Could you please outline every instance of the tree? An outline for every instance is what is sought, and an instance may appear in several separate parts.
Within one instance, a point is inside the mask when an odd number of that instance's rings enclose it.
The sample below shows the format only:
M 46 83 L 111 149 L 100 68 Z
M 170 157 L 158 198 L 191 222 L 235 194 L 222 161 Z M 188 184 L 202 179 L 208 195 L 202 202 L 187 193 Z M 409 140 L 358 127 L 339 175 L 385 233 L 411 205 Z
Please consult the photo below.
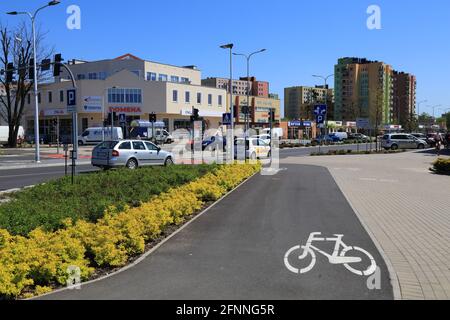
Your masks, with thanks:
M 33 56 L 33 44 L 32 35 L 29 31 L 25 23 L 24 23 L 12 30 L 7 27 L 0 26 L 0 69 L 7 70 L 8 63 L 13 63 L 15 67 L 15 74 L 13 82 L 7 83 L 5 71 L 0 77 L 0 86 L 4 88 L 5 95 L 0 95 L 0 117 L 8 124 L 9 130 L 9 134 L 8 147 L 16 147 L 19 130 L 24 115 L 26 98 L 31 92 L 34 85 L 33 79 L 30 79 L 29 68 L 30 63 Z M 37 53 L 38 61 L 48 58 L 51 53 L 50 49 L 47 54 L 42 50 L 40 45 L 43 41 L 44 35 L 39 32 L 37 36 Z M 38 67 L 38 81 L 42 82 L 49 79 L 48 74 L 41 73 Z

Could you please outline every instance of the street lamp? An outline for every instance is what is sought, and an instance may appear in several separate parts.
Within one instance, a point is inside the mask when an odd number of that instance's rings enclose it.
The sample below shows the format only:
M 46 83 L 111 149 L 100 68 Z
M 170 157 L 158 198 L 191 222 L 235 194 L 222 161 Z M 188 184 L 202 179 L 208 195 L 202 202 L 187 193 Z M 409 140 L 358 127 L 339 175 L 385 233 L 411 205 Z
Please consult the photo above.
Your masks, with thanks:
M 433 111 L 433 116 L 434 122 L 436 118 L 435 117 L 435 112 L 436 108 L 438 108 L 442 106 L 443 105 L 436 105 L 434 106 L 428 106 L 429 109 L 430 107 Z
M 245 125 L 246 139 L 249 130 L 250 124 L 250 118 L 249 114 L 250 108 L 250 61 L 251 57 L 259 53 L 265 52 L 266 50 L 267 49 L 262 49 L 260 50 L 252 53 L 248 55 L 247 54 L 243 54 L 233 53 L 233 55 L 238 56 L 242 56 L 246 58 L 247 62 L 247 111 L 245 114 Z
M 230 43 L 232 44 L 228 44 L 220 46 L 220 48 L 225 49 L 229 49 L 230 55 L 230 81 L 229 83 L 230 101 L 231 127 L 231 141 L 229 141 L 231 155 L 234 159 L 234 113 L 233 92 L 233 67 L 232 63 L 233 61 L 232 57 L 233 57 L 232 51 L 234 46 L 234 44 Z
M 332 74 L 326 77 L 318 75 L 313 75 L 313 77 L 323 79 L 325 84 L 324 88 L 325 90 L 325 104 L 327 107 L 328 109 L 328 87 L 327 83 L 329 78 L 334 77 L 334 74 Z M 327 133 L 327 119 L 328 117 L 326 113 L 324 121 L 325 122 L 324 126 L 325 130 L 324 129 L 325 136 Z
M 426 103 L 429 101 L 427 100 L 423 100 L 417 103 L 418 108 L 417 106 L 417 112 L 419 118 L 420 116 L 420 108 L 421 104 Z M 420 126 L 420 123 L 419 124 Z
M 38 89 L 37 62 L 36 41 L 36 37 L 35 22 L 37 14 L 42 10 L 48 7 L 58 5 L 60 1 L 55 0 L 50 2 L 46 5 L 37 9 L 34 13 L 26 12 L 20 12 L 16 11 L 6 13 L 12 15 L 27 15 L 30 17 L 32 25 L 33 43 L 34 70 L 34 84 L 35 106 L 35 142 L 36 146 L 35 155 L 35 159 L 36 163 L 40 163 L 40 148 L 39 125 L 39 108 Z

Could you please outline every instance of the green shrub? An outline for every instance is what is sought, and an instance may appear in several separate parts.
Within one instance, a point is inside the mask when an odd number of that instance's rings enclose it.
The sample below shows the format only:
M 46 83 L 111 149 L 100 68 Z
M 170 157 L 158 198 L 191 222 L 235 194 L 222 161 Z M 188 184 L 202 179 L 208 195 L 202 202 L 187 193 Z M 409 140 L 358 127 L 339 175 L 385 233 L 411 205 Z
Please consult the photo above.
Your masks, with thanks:
M 446 175 L 450 175 L 450 159 L 443 159 L 441 158 L 434 162 L 433 166 L 430 170 L 435 173 L 438 174 Z
M 91 222 L 95 222 L 104 216 L 105 210 L 112 206 L 121 211 L 128 206 L 133 207 L 140 206 L 142 202 L 147 202 L 153 197 L 167 191 L 171 188 L 183 185 L 196 179 L 216 169 L 217 166 L 199 165 L 201 166 L 179 166 L 142 168 L 134 171 L 125 169 L 76 176 L 76 182 L 73 186 L 69 178 L 63 178 L 13 194 L 11 202 L 0 205 L 0 228 L 5 229 L 15 235 L 27 235 L 31 231 L 37 228 L 41 228 L 45 231 L 54 231 L 63 227 L 63 220 L 69 218 L 75 221 L 80 219 Z

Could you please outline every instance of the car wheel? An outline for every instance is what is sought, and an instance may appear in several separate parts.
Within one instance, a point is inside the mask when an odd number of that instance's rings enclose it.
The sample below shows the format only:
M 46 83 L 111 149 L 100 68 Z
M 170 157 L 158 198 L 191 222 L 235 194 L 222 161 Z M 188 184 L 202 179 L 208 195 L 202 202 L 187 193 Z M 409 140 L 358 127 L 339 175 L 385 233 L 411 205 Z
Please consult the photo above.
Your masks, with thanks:
M 391 150 L 395 151 L 398 150 L 398 145 L 395 144 L 391 146 Z
M 252 153 L 250 157 L 251 158 L 249 159 L 253 161 L 257 159 L 256 153 Z
M 419 150 L 421 150 L 425 149 L 425 146 L 423 144 L 419 144 L 418 147 Z
M 84 142 L 82 141 L 78 141 L 78 146 L 83 146 L 84 144 Z
M 137 168 L 138 168 L 138 164 L 136 160 L 135 159 L 131 159 L 127 162 L 126 166 L 128 169 L 133 170 Z
M 165 160 L 165 164 L 164 164 L 166 167 L 171 166 L 174 164 L 173 159 L 170 157 L 169 157 Z

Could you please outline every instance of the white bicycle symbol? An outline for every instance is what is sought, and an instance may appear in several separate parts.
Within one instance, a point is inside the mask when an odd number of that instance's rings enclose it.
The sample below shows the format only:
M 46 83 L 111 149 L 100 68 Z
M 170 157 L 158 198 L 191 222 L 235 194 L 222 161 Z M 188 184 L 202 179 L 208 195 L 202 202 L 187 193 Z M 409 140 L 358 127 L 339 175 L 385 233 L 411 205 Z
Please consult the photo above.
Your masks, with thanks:
M 288 270 L 296 274 L 304 274 L 312 270 L 316 263 L 316 255 L 315 251 L 327 257 L 330 263 L 334 265 L 344 265 L 346 269 L 355 274 L 362 276 L 369 276 L 375 273 L 377 269 L 376 261 L 375 260 L 370 253 L 363 249 L 358 247 L 347 246 L 342 240 L 345 235 L 333 235 L 336 237 L 328 238 L 324 238 L 320 237 L 323 233 L 317 232 L 311 234 L 307 243 L 305 246 L 296 246 L 290 249 L 285 255 L 284 262 Z M 351 251 L 357 251 L 368 257 L 370 261 L 370 266 L 366 269 L 362 271 L 352 267 L 351 264 L 360 263 L 364 260 L 359 257 L 355 257 L 345 256 Z M 290 256 L 298 251 L 298 259 L 303 260 L 310 256 L 312 257 L 312 261 L 308 267 L 301 269 L 293 267 L 289 261 Z M 336 243 L 334 251 L 332 255 L 330 255 L 323 251 L 312 245 L 313 242 L 334 242 Z M 340 251 L 341 247 L 344 250 Z

